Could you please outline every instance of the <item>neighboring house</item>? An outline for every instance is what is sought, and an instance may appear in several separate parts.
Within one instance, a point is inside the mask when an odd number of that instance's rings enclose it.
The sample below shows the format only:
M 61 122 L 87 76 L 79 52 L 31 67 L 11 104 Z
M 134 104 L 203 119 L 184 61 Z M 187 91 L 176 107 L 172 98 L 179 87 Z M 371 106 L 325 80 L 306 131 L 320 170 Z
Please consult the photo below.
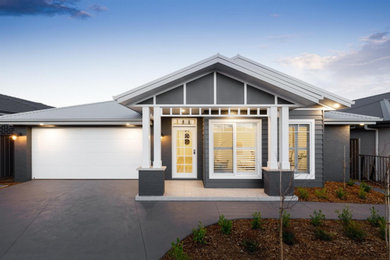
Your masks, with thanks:
M 356 144 L 360 154 L 369 155 L 390 156 L 390 92 L 381 94 L 355 100 L 355 103 L 350 108 L 342 110 L 349 113 L 356 113 L 364 115 L 379 117 L 375 126 L 369 126 L 366 125 L 362 126 L 358 125 L 351 128 L 351 142 Z
M 0 125 L 0 178 L 5 177 L 11 177 L 13 173 L 13 141 L 9 138 L 13 131 L 13 127 L 6 125 Z M 30 101 L 18 98 L 0 94 L 0 116 L 4 115 L 37 110 L 51 108 L 51 107 L 43 104 Z
M 295 185 L 322 186 L 325 180 L 339 180 L 343 177 L 344 147 L 349 150 L 349 126 L 376 122 L 374 118 L 339 114 L 326 116 L 325 111 L 350 107 L 353 102 L 240 56 L 228 58 L 218 54 L 185 68 L 114 97 L 113 101 L 10 115 L 1 117 L 0 122 L 13 125 L 19 137 L 16 142 L 18 149 L 15 157 L 18 161 L 16 174 L 23 180 L 36 179 L 137 179 L 139 174 L 153 193 L 154 185 L 159 182 L 158 178 L 167 179 L 201 179 L 206 187 L 268 187 L 268 192 L 277 186 L 279 170 L 286 176 L 294 176 Z

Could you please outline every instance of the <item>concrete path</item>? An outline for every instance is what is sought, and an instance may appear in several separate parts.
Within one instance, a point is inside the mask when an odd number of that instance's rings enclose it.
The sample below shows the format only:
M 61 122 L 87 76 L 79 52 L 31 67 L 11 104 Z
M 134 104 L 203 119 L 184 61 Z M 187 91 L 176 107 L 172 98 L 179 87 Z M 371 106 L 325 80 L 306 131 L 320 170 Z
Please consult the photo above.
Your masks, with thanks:
M 219 215 L 223 214 L 228 218 L 249 218 L 253 212 L 260 211 L 265 218 L 277 217 L 279 202 L 137 202 L 133 199 L 137 193 L 137 181 L 127 180 L 39 180 L 16 185 L 0 189 L 0 259 L 159 259 L 170 247 L 170 243 L 178 237 L 183 238 L 191 233 L 192 228 L 200 221 L 207 225 L 215 223 Z M 368 216 L 371 205 L 303 202 L 291 202 L 291 216 L 295 218 L 307 218 L 315 210 L 321 209 L 327 218 L 337 218 L 336 209 L 342 209 L 346 204 L 350 207 L 355 218 L 364 220 Z M 384 205 L 375 205 L 381 214 L 384 214 Z

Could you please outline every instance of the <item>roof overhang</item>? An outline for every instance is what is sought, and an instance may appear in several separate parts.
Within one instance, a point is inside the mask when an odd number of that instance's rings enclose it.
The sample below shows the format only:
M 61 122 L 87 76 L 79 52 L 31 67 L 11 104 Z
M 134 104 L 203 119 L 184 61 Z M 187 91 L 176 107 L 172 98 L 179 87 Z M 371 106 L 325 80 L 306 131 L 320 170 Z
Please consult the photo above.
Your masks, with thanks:
M 218 54 L 182 69 L 168 75 L 116 96 L 114 96 L 114 100 L 125 106 L 131 106 L 142 100 L 162 91 L 170 88 L 184 81 L 189 80 L 199 75 L 214 71 L 220 71 L 240 78 L 251 84 L 261 83 L 270 89 L 276 94 L 282 96 L 288 96 L 303 106 L 307 106 L 315 104 L 319 104 L 325 106 L 331 106 L 335 103 L 339 104 L 343 107 L 349 107 L 353 102 L 330 93 L 274 70 L 270 69 L 264 69 L 258 65 L 250 65 L 235 58 L 229 58 Z

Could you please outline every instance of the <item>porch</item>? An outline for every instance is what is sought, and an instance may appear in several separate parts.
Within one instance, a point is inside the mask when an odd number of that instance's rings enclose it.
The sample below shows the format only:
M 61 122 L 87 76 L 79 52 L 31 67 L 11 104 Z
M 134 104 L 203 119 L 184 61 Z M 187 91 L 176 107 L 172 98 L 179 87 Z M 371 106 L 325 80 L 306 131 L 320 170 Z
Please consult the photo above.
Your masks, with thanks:
M 280 196 L 270 196 L 265 193 L 263 188 L 205 188 L 201 180 L 165 180 L 165 193 L 161 196 L 140 196 L 137 194 L 135 201 L 280 201 Z M 292 196 L 286 196 L 284 201 L 298 201 L 298 197 L 294 195 Z

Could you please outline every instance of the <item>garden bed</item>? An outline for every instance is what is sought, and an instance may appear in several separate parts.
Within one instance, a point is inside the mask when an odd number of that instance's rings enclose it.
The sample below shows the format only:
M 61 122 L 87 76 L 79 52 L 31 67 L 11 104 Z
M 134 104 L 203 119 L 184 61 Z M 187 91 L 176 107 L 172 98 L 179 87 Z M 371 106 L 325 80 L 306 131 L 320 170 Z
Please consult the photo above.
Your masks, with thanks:
M 251 227 L 251 219 L 239 219 L 233 221 L 231 234 L 223 234 L 219 225 L 215 224 L 206 227 L 207 231 L 205 237 L 206 244 L 199 244 L 193 240 L 193 235 L 188 236 L 182 240 L 183 249 L 190 259 L 280 259 L 279 234 L 279 229 L 278 220 L 274 219 L 264 219 L 262 228 L 254 230 Z M 295 219 L 290 221 L 290 229 L 295 234 L 296 242 L 293 246 L 284 244 L 284 253 L 285 259 L 387 259 L 385 241 L 380 238 L 379 229 L 371 226 L 367 221 L 357 221 L 361 226 L 367 235 L 364 241 L 357 242 L 345 236 L 342 225 L 339 221 L 333 220 L 325 220 L 322 226 L 323 230 L 329 231 L 334 233 L 334 237 L 332 241 L 326 241 L 318 240 L 315 236 L 315 228 L 308 219 Z M 259 246 L 256 251 L 251 253 L 247 251 L 242 242 L 247 238 L 254 239 L 258 242 Z M 161 259 L 172 259 L 169 250 Z
M 326 182 L 323 188 L 295 188 L 295 195 L 298 196 L 300 201 L 325 202 L 351 203 L 357 203 L 380 204 L 384 204 L 385 200 L 384 194 L 373 190 L 373 189 L 366 193 L 366 199 L 359 197 L 360 186 L 356 184 L 351 185 L 346 185 L 345 194 L 345 198 L 339 198 L 336 191 L 342 189 L 342 191 L 344 186 L 342 182 Z M 307 190 L 307 197 L 302 196 L 302 190 Z

